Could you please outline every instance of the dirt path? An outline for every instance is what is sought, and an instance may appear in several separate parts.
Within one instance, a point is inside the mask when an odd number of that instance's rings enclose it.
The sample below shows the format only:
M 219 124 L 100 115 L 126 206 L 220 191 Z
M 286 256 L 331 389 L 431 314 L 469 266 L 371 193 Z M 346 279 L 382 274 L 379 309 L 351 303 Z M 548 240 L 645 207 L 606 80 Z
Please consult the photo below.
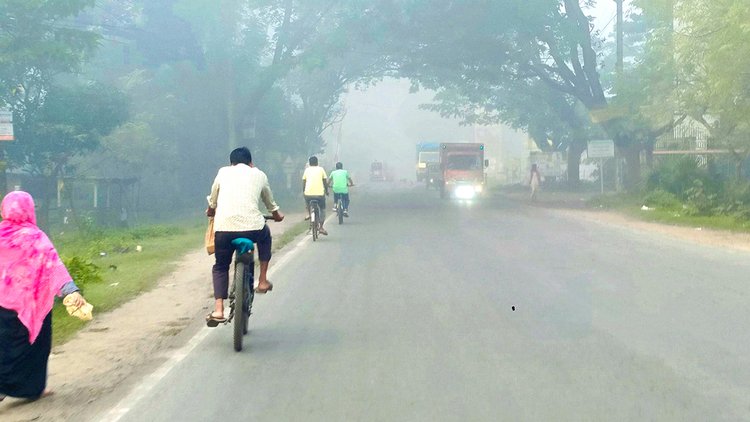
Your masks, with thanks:
M 696 227 L 678 226 L 643 221 L 613 212 L 589 210 L 556 210 L 558 213 L 580 219 L 601 224 L 624 226 L 636 230 L 661 234 L 693 243 L 743 251 L 750 251 L 750 233 L 740 233 Z
M 180 346 L 204 325 L 202 318 L 212 303 L 212 290 L 209 272 L 214 259 L 201 248 L 182 257 L 175 271 L 158 282 L 156 287 L 108 313 L 95 315 L 95 319 L 67 343 L 54 348 L 50 357 L 48 386 L 55 394 L 36 403 L 9 398 L 0 403 L 0 421 L 45 421 L 86 420 L 112 405 L 119 396 L 111 393 L 121 386 L 133 382 L 163 361 L 170 350 Z M 275 239 L 302 219 L 302 215 L 289 215 L 284 222 L 270 225 Z

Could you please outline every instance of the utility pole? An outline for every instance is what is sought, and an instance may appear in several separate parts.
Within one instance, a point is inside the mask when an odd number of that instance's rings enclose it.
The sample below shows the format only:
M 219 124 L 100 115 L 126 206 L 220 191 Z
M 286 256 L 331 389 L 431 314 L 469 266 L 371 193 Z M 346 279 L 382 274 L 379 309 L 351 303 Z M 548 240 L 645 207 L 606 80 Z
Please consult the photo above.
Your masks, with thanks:
M 621 76 L 623 71 L 623 63 L 624 59 L 623 48 L 623 0 L 614 0 L 617 5 L 617 21 L 616 26 L 617 56 L 616 69 L 618 76 Z

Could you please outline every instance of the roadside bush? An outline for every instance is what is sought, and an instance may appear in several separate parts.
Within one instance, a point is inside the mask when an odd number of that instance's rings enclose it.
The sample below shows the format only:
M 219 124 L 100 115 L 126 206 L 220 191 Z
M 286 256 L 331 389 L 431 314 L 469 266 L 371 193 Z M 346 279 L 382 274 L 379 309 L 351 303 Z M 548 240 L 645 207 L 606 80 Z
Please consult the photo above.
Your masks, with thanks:
M 83 290 L 87 286 L 93 284 L 102 282 L 103 278 L 99 267 L 90 261 L 84 258 L 77 256 L 67 259 L 63 258 L 63 261 L 68 271 L 78 287 Z
M 682 209 L 682 203 L 678 197 L 674 194 L 660 189 L 655 190 L 647 193 L 643 200 L 644 204 L 650 207 L 669 209 Z
M 659 165 L 648 177 L 646 183 L 646 187 L 648 191 L 653 191 L 662 190 L 673 194 L 682 200 L 688 200 L 688 197 L 692 195 L 694 200 L 698 200 L 702 195 L 705 200 L 708 196 L 718 194 L 721 190 L 721 182 L 720 178 L 712 176 L 708 170 L 699 166 L 696 160 L 692 157 L 681 157 L 683 158 L 666 160 Z
M 704 216 L 708 216 L 716 213 L 716 209 L 720 204 L 718 200 L 718 195 L 709 191 L 706 189 L 702 180 L 693 180 L 693 186 L 685 192 L 686 200 L 686 213 L 690 215 Z

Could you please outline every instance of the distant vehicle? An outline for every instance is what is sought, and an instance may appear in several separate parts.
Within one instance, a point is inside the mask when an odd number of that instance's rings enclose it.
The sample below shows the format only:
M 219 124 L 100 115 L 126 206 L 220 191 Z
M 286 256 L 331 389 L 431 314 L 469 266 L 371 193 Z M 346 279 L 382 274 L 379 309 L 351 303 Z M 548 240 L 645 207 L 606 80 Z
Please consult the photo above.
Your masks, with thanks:
M 370 179 L 372 181 L 386 181 L 387 179 L 385 163 L 379 161 L 375 161 L 371 164 Z
M 441 198 L 452 197 L 460 199 L 472 199 L 482 195 L 485 188 L 485 177 L 484 170 L 488 165 L 488 161 L 484 159 L 484 143 L 440 143 L 440 159 L 441 179 L 439 183 Z
M 428 181 L 427 175 L 429 166 L 431 165 L 439 164 L 440 155 L 439 154 L 440 143 L 429 143 L 425 142 L 416 144 L 416 176 L 417 182 Z
M 426 189 L 434 188 L 439 189 L 441 185 L 442 176 L 442 172 L 441 167 L 439 162 L 434 163 L 427 163 L 426 173 L 425 180 L 425 185 Z

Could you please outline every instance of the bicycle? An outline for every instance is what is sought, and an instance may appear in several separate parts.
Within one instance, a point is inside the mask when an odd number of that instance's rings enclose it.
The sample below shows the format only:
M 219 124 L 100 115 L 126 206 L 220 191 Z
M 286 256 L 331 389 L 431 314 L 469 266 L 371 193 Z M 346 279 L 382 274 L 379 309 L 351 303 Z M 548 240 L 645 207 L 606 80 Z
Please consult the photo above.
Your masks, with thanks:
M 337 210 L 336 208 L 336 210 L 339 224 L 343 224 L 344 218 L 344 209 L 343 200 L 341 196 L 340 195 L 336 203 Z
M 319 231 L 320 209 L 318 201 L 313 199 L 309 201 L 310 217 L 310 229 L 313 237 L 313 241 L 317 241 L 319 235 Z
M 235 351 L 240 352 L 243 347 L 243 337 L 249 332 L 249 318 L 250 318 L 255 294 L 254 285 L 254 273 L 255 269 L 254 252 L 255 246 L 252 240 L 245 238 L 237 238 L 231 242 L 235 250 L 234 264 L 235 264 L 233 280 L 229 296 L 229 315 L 225 324 L 233 323 L 233 343 Z M 265 220 L 272 220 L 273 216 L 265 216 Z M 237 307 L 238 302 L 244 305 L 241 308 Z

